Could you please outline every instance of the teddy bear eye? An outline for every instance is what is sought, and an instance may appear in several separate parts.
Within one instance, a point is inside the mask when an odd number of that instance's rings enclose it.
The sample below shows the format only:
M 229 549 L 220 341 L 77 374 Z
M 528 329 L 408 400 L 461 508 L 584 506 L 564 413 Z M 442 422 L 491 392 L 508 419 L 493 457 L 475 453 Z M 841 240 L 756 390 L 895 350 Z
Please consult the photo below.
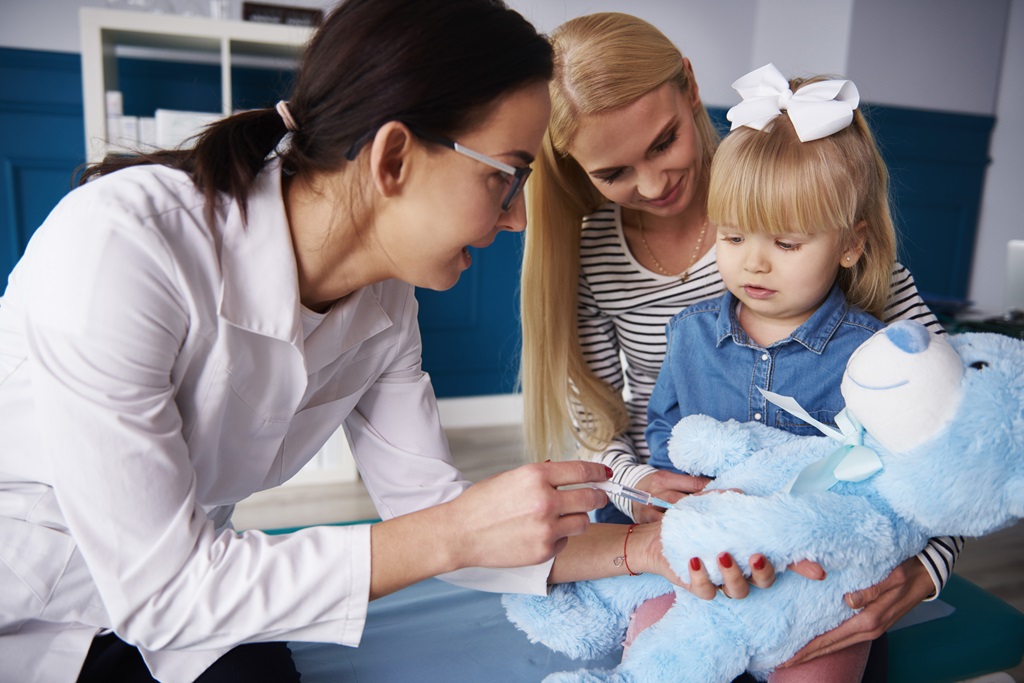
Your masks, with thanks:
M 988 362 L 982 361 L 976 361 L 971 363 L 969 367 L 973 368 L 971 369 L 981 370 L 989 366 Z

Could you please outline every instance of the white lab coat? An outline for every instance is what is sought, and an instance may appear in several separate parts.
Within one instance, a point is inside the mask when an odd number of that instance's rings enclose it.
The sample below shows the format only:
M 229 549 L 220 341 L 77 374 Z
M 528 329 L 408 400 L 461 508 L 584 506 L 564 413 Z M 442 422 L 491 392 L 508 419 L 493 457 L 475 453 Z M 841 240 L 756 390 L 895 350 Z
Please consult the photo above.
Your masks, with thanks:
M 366 487 L 384 519 L 452 499 L 469 485 L 451 463 L 429 379 L 420 367 L 420 343 L 413 287 L 391 280 L 355 292 L 334 306 L 308 339 L 303 339 L 294 259 L 281 196 L 279 165 L 273 161 L 256 181 L 244 226 L 237 205 L 223 201 L 213 231 L 205 224 L 203 199 L 184 174 L 161 167 L 132 168 L 100 179 L 67 195 L 35 234 L 0 303 L 0 660 L 9 681 L 73 681 L 95 633 L 110 628 L 141 649 L 156 678 L 168 682 L 191 681 L 225 651 L 240 643 L 270 640 L 306 640 L 358 645 L 366 615 L 370 569 L 369 526 L 320 527 L 285 536 L 234 532 L 229 523 L 233 505 L 254 492 L 278 485 L 300 469 L 344 420 Z M 481 589 L 543 593 L 548 564 L 519 570 L 457 572 L 447 578 Z

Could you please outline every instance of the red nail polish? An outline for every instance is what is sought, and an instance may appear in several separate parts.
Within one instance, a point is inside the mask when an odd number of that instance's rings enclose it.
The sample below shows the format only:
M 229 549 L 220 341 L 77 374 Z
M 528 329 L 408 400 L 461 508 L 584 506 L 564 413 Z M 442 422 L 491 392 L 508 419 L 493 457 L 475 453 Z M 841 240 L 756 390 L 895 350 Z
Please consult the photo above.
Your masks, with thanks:
M 719 563 L 722 567 L 727 569 L 733 567 L 733 561 L 731 557 L 728 553 L 722 553 L 718 558 Z
M 701 568 L 701 563 L 700 559 L 695 557 L 689 561 L 690 567 L 694 571 L 699 571 Z
M 763 569 L 766 565 L 766 560 L 764 556 L 758 556 L 754 561 L 752 565 L 754 569 L 759 571 Z
M 613 477 L 613 471 L 610 467 L 606 465 L 605 468 L 607 474 L 607 478 L 610 479 Z

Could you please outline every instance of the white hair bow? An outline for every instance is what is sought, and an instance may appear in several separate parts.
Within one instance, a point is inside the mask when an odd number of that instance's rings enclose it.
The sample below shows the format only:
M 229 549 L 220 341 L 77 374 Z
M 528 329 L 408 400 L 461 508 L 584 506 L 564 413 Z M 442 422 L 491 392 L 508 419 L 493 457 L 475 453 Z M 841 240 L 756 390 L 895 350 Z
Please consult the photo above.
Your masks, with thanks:
M 803 85 L 795 94 L 790 90 L 788 82 L 773 64 L 768 64 L 734 81 L 732 86 L 742 97 L 744 101 L 728 110 L 727 119 L 732 122 L 731 130 L 744 126 L 761 130 L 783 111 L 787 111 L 801 143 L 826 137 L 850 125 L 859 102 L 859 92 L 855 84 L 848 80 L 826 80 Z

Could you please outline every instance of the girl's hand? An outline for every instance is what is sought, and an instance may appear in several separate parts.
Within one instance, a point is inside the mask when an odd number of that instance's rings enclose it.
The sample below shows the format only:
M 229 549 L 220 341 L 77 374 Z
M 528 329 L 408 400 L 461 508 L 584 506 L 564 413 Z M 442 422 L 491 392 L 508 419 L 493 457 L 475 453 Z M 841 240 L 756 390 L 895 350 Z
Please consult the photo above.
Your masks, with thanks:
M 589 524 L 588 511 L 601 507 L 607 503 L 607 496 L 603 492 L 588 488 L 558 490 L 560 486 L 609 480 L 611 472 L 605 465 L 582 461 L 567 461 L 530 464 L 494 476 L 470 487 L 449 504 L 452 513 L 450 525 L 438 532 L 457 535 L 451 539 L 459 555 L 455 561 L 456 566 L 502 567 L 525 566 L 546 562 L 563 549 L 569 537 L 584 534 Z
M 638 482 L 637 488 L 646 491 L 667 502 L 674 503 L 686 496 L 702 491 L 711 479 L 704 477 L 679 474 L 667 471 L 659 470 L 644 477 Z M 639 523 L 654 522 L 660 520 L 664 512 L 663 508 L 641 505 L 634 503 L 632 507 L 633 519 Z

